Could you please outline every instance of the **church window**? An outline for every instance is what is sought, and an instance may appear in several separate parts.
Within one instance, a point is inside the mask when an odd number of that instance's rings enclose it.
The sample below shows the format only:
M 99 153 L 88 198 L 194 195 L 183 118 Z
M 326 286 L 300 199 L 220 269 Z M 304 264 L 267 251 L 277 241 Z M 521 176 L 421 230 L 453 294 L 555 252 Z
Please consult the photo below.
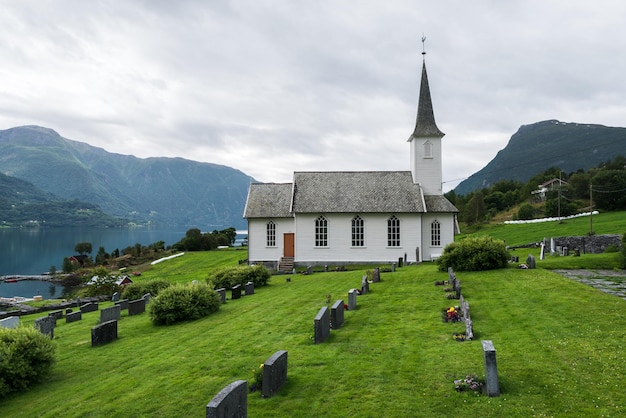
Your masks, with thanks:
M 276 226 L 274 222 L 273 221 L 269 221 L 266 226 L 266 242 L 268 247 L 275 247 L 276 245 Z
M 320 215 L 315 221 L 315 247 L 328 247 L 328 224 L 327 220 L 324 216 Z
M 441 246 L 441 224 L 436 220 L 431 223 L 431 246 L 435 247 L 440 246 Z
M 364 247 L 364 222 L 362 218 L 358 215 L 352 219 L 351 237 L 352 247 Z
M 433 146 L 431 142 L 427 140 L 428 141 L 425 141 L 423 145 L 424 147 L 424 158 L 433 158 Z
M 387 223 L 388 229 L 388 247 L 400 247 L 400 221 L 395 215 L 388 219 Z

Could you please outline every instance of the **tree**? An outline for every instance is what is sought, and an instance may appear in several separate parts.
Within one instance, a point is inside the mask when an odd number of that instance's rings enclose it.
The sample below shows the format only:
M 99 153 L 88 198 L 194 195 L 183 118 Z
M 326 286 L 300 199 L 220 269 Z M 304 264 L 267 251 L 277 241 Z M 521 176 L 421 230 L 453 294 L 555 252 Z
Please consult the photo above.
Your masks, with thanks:
M 519 207 L 518 211 L 517 218 L 521 220 L 529 220 L 534 218 L 535 209 L 531 204 L 527 203 L 524 204 Z
M 487 213 L 483 196 L 482 191 L 475 192 L 470 200 L 464 208 L 464 212 L 462 216 L 466 223 L 470 225 L 476 223 L 483 222 Z
M 74 251 L 77 252 L 82 255 L 93 252 L 92 251 L 92 244 L 89 242 L 80 242 L 80 243 L 75 244 Z

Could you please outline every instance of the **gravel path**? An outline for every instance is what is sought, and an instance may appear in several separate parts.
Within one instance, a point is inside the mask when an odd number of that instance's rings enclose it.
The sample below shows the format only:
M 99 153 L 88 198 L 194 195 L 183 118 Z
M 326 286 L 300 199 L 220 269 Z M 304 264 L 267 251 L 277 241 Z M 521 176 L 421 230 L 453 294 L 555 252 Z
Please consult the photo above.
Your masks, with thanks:
M 622 270 L 614 271 L 616 270 L 552 270 L 555 272 L 567 278 L 569 278 L 591 286 L 602 291 L 616 296 L 626 300 L 626 271 Z

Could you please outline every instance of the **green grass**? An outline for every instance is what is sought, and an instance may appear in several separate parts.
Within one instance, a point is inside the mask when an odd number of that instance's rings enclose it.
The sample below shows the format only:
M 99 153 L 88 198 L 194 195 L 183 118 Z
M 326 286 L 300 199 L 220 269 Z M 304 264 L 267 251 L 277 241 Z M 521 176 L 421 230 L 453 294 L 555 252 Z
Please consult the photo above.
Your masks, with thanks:
M 248 395 L 248 413 L 250 417 L 389 416 L 415 416 L 434 417 L 455 416 L 506 417 L 546 416 L 573 417 L 619 416 L 626 414 L 626 361 L 622 351 L 626 332 L 626 301 L 542 269 L 532 270 L 507 269 L 477 273 L 458 273 L 464 295 L 470 303 L 476 341 L 454 342 L 451 334 L 464 331 L 463 324 L 442 323 L 439 312 L 452 303 L 434 282 L 448 276 L 437 271 L 435 265 L 428 263 L 382 274 L 382 282 L 371 284 L 372 293 L 357 297 L 358 310 L 346 312 L 344 328 L 333 331 L 328 341 L 318 345 L 312 344 L 313 318 L 331 293 L 333 299 L 347 299 L 347 290 L 359 286 L 363 271 L 320 273 L 309 276 L 293 276 L 290 284 L 281 276 L 274 276 L 268 286 L 256 289 L 256 294 L 225 303 L 219 312 L 201 320 L 159 328 L 150 323 L 148 314 L 130 317 L 124 315 L 119 323 L 119 340 L 97 348 L 90 347 L 90 328 L 97 323 L 98 313 L 85 314 L 82 321 L 69 324 L 59 320 L 55 335 L 59 358 L 48 380 L 26 392 L 0 400 L 0 417 L 204 416 L 205 406 L 222 388 L 238 379 L 251 380 L 252 371 L 278 350 L 289 351 L 288 383 L 274 398 L 262 399 L 256 392 Z M 244 258 L 229 252 L 192 253 L 154 266 L 140 278 L 168 278 L 180 282 L 204 279 L 207 269 Z M 453 380 L 471 373 L 484 375 L 481 342 L 492 339 L 496 350 L 502 396 L 495 398 L 455 392 Z M 38 315 L 22 318 L 22 323 L 31 324 Z

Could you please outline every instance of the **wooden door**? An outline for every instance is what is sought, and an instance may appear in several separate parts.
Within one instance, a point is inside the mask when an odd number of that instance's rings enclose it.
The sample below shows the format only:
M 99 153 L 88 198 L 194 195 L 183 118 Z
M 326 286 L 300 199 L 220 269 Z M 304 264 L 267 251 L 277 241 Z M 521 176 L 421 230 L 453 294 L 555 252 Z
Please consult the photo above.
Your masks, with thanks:
M 295 237 L 294 233 L 285 233 L 284 236 L 284 257 L 294 257 L 295 255 L 294 247 Z

